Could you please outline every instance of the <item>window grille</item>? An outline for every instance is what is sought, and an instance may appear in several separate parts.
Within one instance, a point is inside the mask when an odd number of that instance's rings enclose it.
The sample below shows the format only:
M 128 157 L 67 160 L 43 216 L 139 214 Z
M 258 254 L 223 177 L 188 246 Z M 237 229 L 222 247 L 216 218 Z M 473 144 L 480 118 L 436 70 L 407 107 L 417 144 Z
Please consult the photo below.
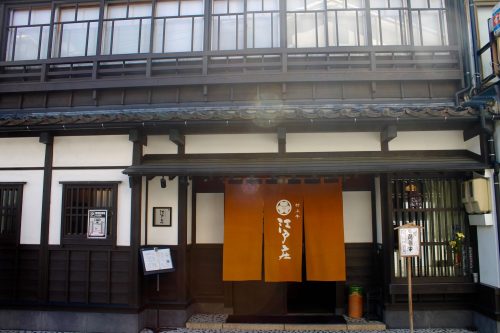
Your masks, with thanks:
M 470 241 L 467 218 L 461 200 L 461 179 L 397 179 L 392 181 L 392 195 L 393 211 L 392 216 L 394 228 L 409 223 L 415 223 L 423 228 L 421 232 L 421 256 L 412 259 L 412 266 L 413 275 L 417 277 L 457 277 L 469 275 L 472 270 Z M 399 257 L 397 231 L 394 231 L 394 277 L 401 278 L 407 276 L 406 260 Z M 455 249 L 450 245 L 450 241 L 455 240 L 457 233 L 462 233 L 465 237 Z
M 22 185 L 18 184 L 0 184 L 0 242 L 14 243 L 18 241 L 18 234 L 20 229 L 21 217 L 22 191 Z
M 88 213 L 89 209 L 105 209 L 108 211 L 107 222 L 107 236 L 105 240 L 98 240 L 100 244 L 111 243 L 116 223 L 116 202 L 117 184 L 63 184 L 63 210 L 62 237 L 63 243 L 77 243 L 83 241 L 87 241 Z

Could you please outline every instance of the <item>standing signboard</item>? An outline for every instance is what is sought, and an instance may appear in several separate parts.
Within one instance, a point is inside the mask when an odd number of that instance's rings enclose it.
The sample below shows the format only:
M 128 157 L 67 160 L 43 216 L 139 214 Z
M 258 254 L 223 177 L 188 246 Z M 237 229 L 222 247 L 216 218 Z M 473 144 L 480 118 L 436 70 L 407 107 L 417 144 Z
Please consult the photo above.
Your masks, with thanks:
M 415 225 L 415 223 L 410 223 L 394 229 L 398 230 L 399 248 L 399 252 L 401 257 L 407 257 L 406 267 L 407 265 L 408 291 L 409 320 L 410 327 L 410 332 L 413 333 L 413 316 L 412 293 L 412 265 L 411 258 L 420 256 L 420 231 L 422 227 Z

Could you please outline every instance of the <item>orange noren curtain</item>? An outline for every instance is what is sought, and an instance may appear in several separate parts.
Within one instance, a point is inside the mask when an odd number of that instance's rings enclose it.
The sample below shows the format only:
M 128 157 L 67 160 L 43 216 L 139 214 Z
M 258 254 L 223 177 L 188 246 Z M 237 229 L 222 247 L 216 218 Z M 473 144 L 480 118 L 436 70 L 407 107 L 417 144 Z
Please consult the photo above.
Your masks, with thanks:
M 256 184 L 231 184 L 225 183 L 224 232 L 223 265 L 223 281 L 235 281 L 258 280 L 262 280 L 262 252 L 263 230 L 263 203 L 260 192 L 260 185 Z
M 326 183 L 310 185 L 303 185 L 304 191 L 304 222 L 305 244 L 306 266 L 307 280 L 314 281 L 346 281 L 345 262 L 345 252 L 343 222 L 343 211 L 342 188 L 341 181 L 335 183 Z
M 263 193 L 265 205 L 264 206 L 264 259 L 265 281 L 270 282 L 295 281 L 300 282 L 302 279 L 302 251 L 303 219 L 303 203 L 302 196 L 300 192 L 300 185 L 291 185 L 280 184 L 276 185 L 266 185 Z

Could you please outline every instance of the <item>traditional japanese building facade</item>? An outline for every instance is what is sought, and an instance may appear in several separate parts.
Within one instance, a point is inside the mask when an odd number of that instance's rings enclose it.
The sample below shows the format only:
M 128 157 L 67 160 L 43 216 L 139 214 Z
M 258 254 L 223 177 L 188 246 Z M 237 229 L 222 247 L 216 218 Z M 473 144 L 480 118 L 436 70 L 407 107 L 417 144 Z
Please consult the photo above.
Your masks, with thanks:
M 0 321 L 6 328 L 134 332 L 146 326 L 182 326 L 192 312 L 231 312 L 239 314 L 346 313 L 347 287 L 361 284 L 367 300 L 366 315 L 380 318 L 390 327 L 406 326 L 406 266 L 399 256 L 397 235 L 393 228 L 412 222 L 423 227 L 421 256 L 413 261 L 415 324 L 421 327 L 478 327 L 485 332 L 500 331 L 500 272 L 498 223 L 496 212 L 495 101 L 490 98 L 472 98 L 474 63 L 469 46 L 469 2 L 446 0 L 216 0 L 82 1 L 4 0 L 0 2 L 1 45 L 0 82 Z M 297 215 L 304 224 L 293 256 L 297 264 L 293 277 L 269 275 L 266 210 L 277 202 L 268 199 L 269 193 L 296 198 Z M 464 180 L 487 178 L 491 207 L 472 225 L 462 202 Z M 139 250 L 151 247 L 170 248 L 175 271 L 145 276 Z M 292 237 L 281 220 L 279 228 L 284 246 L 291 247 Z M 89 212 L 107 215 L 89 227 Z M 480 3 L 471 8 L 479 13 L 492 3 Z

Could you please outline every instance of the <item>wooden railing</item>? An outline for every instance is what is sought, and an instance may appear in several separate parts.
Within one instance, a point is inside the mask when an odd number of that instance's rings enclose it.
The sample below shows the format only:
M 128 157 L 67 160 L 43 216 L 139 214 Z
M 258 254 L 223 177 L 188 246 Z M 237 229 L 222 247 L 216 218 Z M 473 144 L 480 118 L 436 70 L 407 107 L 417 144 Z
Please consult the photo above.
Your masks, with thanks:
M 133 54 L 62 58 L 24 61 L 0 62 L 0 93 L 11 92 L 48 91 L 74 89 L 87 89 L 171 85 L 252 83 L 267 82 L 328 82 L 406 80 L 463 80 L 461 51 L 455 46 L 418 47 L 408 46 L 378 46 L 376 47 L 349 47 L 294 49 L 269 49 L 237 51 L 218 51 L 160 54 Z

